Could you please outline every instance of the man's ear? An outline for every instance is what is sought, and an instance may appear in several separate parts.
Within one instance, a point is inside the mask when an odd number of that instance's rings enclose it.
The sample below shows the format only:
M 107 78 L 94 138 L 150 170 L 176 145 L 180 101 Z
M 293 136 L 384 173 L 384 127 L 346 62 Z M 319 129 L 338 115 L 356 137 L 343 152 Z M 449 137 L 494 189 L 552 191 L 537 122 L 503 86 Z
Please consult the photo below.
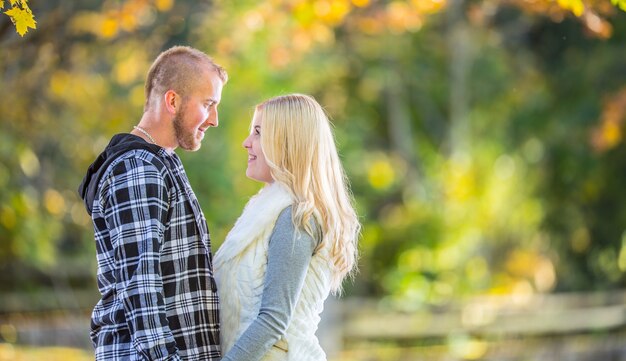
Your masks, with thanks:
M 181 106 L 182 100 L 182 98 L 173 90 L 168 90 L 163 96 L 165 107 L 170 114 L 175 115 Z

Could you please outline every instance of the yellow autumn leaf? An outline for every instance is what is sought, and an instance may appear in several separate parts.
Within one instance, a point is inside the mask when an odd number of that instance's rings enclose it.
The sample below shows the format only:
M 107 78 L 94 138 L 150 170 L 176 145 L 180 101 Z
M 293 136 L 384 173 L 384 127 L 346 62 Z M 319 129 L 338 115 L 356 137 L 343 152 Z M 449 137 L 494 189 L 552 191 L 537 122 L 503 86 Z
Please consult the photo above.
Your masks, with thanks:
M 32 14 L 32 12 L 29 6 L 28 7 L 28 3 L 27 0 L 22 0 L 21 3 L 21 8 L 26 11 Z
M 558 0 L 558 5 L 565 9 L 568 9 L 578 17 L 582 16 L 584 12 L 585 7 L 582 1 L 583 0 Z
M 585 8 L 585 7 L 582 1 L 573 1 L 572 4 L 572 12 L 578 17 L 582 16 L 584 12 Z
M 370 1 L 368 0 L 352 0 L 352 4 L 358 7 L 365 7 L 369 5 Z
M 169 11 L 173 6 L 174 1 L 172 0 L 157 0 L 155 3 L 156 6 L 159 11 L 164 12 Z
M 36 30 L 36 22 L 32 13 L 29 11 L 15 7 L 9 10 L 4 13 L 9 16 L 14 24 L 19 35 L 22 36 L 27 32 L 29 27 Z
M 602 139 L 607 147 L 611 148 L 619 144 L 622 138 L 621 130 L 618 124 L 614 122 L 607 122 L 602 126 L 601 133 Z
M 375 160 L 371 165 L 368 170 L 368 179 L 370 184 L 373 188 L 382 190 L 386 189 L 392 185 L 395 180 L 396 176 L 395 172 L 392 166 L 389 161 L 383 160 Z

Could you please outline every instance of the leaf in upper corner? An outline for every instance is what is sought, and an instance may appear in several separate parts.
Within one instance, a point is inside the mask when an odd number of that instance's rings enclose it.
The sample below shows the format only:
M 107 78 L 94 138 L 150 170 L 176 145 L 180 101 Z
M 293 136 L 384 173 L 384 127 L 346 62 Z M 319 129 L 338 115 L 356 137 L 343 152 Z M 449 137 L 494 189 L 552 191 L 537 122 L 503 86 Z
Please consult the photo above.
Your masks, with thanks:
M 28 28 L 36 29 L 36 22 L 32 13 L 32 12 L 15 7 L 9 10 L 4 13 L 9 16 L 15 25 L 17 31 L 20 36 L 24 36 L 24 35 L 28 30 Z

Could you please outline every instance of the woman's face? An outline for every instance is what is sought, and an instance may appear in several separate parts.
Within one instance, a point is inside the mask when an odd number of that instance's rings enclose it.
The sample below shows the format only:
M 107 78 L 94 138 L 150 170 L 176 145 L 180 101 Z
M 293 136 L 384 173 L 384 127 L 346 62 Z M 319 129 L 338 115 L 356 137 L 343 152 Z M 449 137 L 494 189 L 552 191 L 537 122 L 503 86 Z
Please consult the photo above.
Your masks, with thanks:
M 270 169 L 266 161 L 261 145 L 261 129 L 262 117 L 260 111 L 256 111 L 253 118 L 250 135 L 243 141 L 243 147 L 248 151 L 248 164 L 246 172 L 246 176 L 250 178 L 261 182 L 270 183 L 274 181 L 271 175 Z

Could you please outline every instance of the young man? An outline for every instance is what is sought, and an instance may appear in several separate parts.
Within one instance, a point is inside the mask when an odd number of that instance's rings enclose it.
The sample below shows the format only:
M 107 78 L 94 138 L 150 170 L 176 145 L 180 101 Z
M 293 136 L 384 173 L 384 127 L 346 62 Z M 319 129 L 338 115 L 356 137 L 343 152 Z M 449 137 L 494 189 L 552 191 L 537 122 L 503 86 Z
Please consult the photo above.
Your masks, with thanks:
M 207 224 L 178 156 L 173 151 L 179 147 L 190 152 L 199 149 L 206 129 L 218 126 L 217 106 L 220 102 L 222 89 L 227 80 L 227 73 L 203 52 L 189 47 L 176 46 L 160 54 L 149 70 L 145 88 L 146 101 L 142 118 L 130 134 L 117 134 L 89 168 L 79 190 L 93 221 L 98 263 L 97 279 L 101 297 L 92 313 L 91 334 L 97 360 L 216 360 L 220 359 L 218 301 L 217 290 L 212 271 L 212 256 Z

